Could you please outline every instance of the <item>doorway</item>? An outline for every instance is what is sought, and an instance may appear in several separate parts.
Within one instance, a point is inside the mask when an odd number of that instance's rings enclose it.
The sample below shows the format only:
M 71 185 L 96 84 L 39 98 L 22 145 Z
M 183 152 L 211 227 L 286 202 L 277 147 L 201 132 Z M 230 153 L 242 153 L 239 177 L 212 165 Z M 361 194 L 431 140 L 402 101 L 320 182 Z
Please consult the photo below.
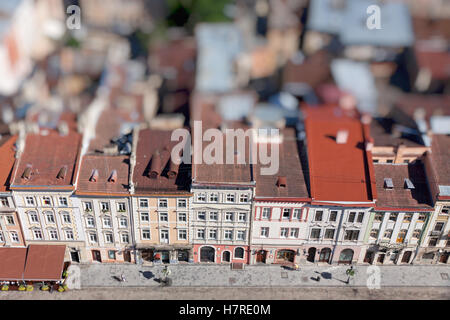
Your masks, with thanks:
M 329 263 L 330 255 L 331 257 L 331 249 L 329 248 L 325 248 L 321 249 L 319 257 L 319 262 L 324 262 Z
M 169 251 L 163 251 L 159 252 L 161 253 L 161 259 L 162 263 L 169 263 L 170 261 L 170 256 Z
M 189 255 L 188 250 L 179 250 L 177 256 L 178 261 L 181 262 L 188 262 L 189 258 Z
M 161 243 L 169 243 L 169 231 L 167 230 L 161 230 L 160 235 L 161 239 Z
M 384 263 L 385 255 L 384 253 L 380 253 L 378 256 L 377 263 L 383 264 Z
M 439 261 L 441 263 L 447 263 L 449 255 L 449 252 L 443 252 L 445 253 L 441 254 Z
M 78 250 L 72 250 L 70 253 L 72 262 L 76 262 L 79 263 L 80 261 L 79 253 Z
M 98 262 L 102 262 L 101 258 L 101 254 L 99 250 L 92 250 L 92 254 L 93 260 Z
M 231 256 L 230 252 L 228 251 L 224 251 L 223 253 L 222 262 L 230 262 Z
M 266 259 L 267 251 L 263 250 L 259 250 L 257 253 L 256 258 L 256 262 L 259 263 L 266 263 Z
M 131 254 L 129 250 L 127 250 L 123 252 L 124 257 L 124 261 L 127 262 L 131 262 Z
M 308 252 L 307 261 L 312 262 L 314 262 L 315 261 L 316 249 L 315 247 L 312 247 L 308 249 Z
M 213 247 L 205 246 L 206 247 L 202 247 L 200 251 L 200 262 L 215 262 L 215 250 Z
M 344 249 L 340 254 L 338 263 L 341 264 L 351 264 L 353 258 L 354 252 L 352 249 Z
M 372 251 L 367 251 L 365 255 L 364 261 L 363 262 L 371 264 L 373 263 L 374 256 L 374 252 Z
M 411 256 L 411 251 L 407 251 L 405 252 L 404 252 L 401 262 L 402 263 L 409 263 Z

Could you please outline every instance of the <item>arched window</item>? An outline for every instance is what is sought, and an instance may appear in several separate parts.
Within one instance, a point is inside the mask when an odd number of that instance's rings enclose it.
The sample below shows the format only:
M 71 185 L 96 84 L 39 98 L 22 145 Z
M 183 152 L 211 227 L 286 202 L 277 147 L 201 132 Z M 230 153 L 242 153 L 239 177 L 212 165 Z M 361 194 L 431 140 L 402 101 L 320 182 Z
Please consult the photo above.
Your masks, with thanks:
M 244 249 L 240 247 L 236 248 L 235 247 L 234 256 L 235 258 L 239 259 L 243 259 L 244 257 Z

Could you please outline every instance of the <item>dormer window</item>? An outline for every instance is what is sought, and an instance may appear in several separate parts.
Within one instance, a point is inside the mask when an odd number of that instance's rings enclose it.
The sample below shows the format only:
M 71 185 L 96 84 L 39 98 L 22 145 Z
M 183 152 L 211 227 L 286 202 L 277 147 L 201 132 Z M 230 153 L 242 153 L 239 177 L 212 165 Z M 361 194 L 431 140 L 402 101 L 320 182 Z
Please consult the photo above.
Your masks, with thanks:
M 387 189 L 393 189 L 394 185 L 393 184 L 392 178 L 384 178 L 384 188 Z
M 405 189 L 411 189 L 409 190 L 415 189 L 415 187 L 413 183 L 412 183 L 410 179 L 406 178 L 404 180 L 404 185 Z
M 117 170 L 112 170 L 112 171 L 108 180 L 108 182 L 115 183 L 117 180 Z
M 57 175 L 57 179 L 64 179 L 66 175 L 67 171 L 67 167 L 65 166 L 63 167 L 61 167 Z
M 277 180 L 277 187 L 280 187 L 285 188 L 287 185 L 287 180 L 285 176 L 279 176 Z
M 24 171 L 22 175 L 22 179 L 27 179 L 27 181 L 30 177 L 32 173 L 32 169 L 31 166 L 27 166 Z
M 93 169 L 91 175 L 90 179 L 88 180 L 91 182 L 97 182 L 98 180 L 99 174 L 97 169 Z

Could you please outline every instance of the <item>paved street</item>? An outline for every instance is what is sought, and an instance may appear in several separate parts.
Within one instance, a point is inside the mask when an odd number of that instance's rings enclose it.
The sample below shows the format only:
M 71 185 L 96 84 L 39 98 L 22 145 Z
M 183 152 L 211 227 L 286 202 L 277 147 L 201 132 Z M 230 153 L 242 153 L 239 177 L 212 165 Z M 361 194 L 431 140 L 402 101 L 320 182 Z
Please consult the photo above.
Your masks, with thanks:
M 51 293 L 39 291 L 27 292 L 0 292 L 0 300 L 20 300 L 24 299 L 37 300 L 101 300 L 105 299 L 120 300 L 193 300 L 276 300 L 321 300 L 325 299 L 348 300 L 362 299 L 369 300 L 385 299 L 390 300 L 399 300 L 403 299 L 410 300 L 420 299 L 433 300 L 450 300 L 450 294 L 449 289 L 444 287 L 422 287 L 384 288 L 377 290 L 370 290 L 366 288 L 339 287 L 317 288 L 308 288 L 308 290 L 302 290 L 298 288 L 229 288 L 211 287 L 207 288 L 197 287 L 190 288 L 180 287 L 161 288 L 157 287 L 146 287 L 142 288 L 91 288 L 60 293 L 56 292 Z
M 355 267 L 356 272 L 354 278 L 350 280 L 350 284 L 345 284 L 348 278 L 345 272 L 349 266 L 302 266 L 299 271 L 286 270 L 277 265 L 251 266 L 245 266 L 245 270 L 231 270 L 229 265 L 170 265 L 172 286 L 177 287 L 309 287 L 367 287 L 369 283 L 375 286 L 379 283 L 380 287 L 441 287 L 450 289 L 450 268 L 446 266 L 381 266 L 377 268 L 366 266 L 359 266 Z M 163 265 L 149 267 L 130 264 L 126 265 L 91 264 L 89 265 L 80 265 L 81 283 L 81 288 L 98 287 L 153 287 L 160 286 L 159 280 L 162 276 Z M 75 271 L 71 271 L 69 286 L 76 287 L 78 279 L 75 275 Z M 119 277 L 122 273 L 126 279 L 124 283 L 119 281 L 114 277 Z M 320 275 L 320 281 L 316 280 Z

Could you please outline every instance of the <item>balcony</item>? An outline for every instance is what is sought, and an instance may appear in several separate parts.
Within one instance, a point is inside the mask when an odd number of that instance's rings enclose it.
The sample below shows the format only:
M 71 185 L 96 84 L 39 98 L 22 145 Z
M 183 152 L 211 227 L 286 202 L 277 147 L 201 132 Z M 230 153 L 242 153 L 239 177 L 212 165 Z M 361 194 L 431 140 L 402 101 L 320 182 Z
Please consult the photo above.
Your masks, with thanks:
M 430 234 L 430 236 L 440 236 L 442 232 L 443 231 L 431 231 Z

